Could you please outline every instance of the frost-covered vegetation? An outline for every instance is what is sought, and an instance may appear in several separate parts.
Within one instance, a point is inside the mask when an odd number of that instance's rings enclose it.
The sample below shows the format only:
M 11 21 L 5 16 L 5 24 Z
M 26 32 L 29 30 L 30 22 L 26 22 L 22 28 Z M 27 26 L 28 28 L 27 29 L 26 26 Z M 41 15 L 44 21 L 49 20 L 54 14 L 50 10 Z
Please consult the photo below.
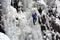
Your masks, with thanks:
M 1 21 L 0 27 L 4 28 L 2 29 L 4 30 L 0 29 L 1 30 L 3 30 L 1 32 L 5 33 L 10 39 L 11 40 L 60 40 L 60 0 L 0 0 L 0 13 L 1 17 L 0 15 L 1 18 L 0 23 Z M 35 24 L 34 26 L 32 15 L 34 13 L 38 14 L 37 15 L 37 19 L 35 23 Z

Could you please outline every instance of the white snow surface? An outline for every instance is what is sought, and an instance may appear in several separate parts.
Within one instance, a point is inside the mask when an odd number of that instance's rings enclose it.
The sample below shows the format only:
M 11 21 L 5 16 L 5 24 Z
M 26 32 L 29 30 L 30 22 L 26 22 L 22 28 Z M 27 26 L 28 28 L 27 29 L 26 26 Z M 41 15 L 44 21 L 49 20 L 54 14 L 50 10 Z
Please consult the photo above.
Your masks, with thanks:
M 57 6 L 57 10 L 60 15 L 60 1 L 58 0 L 56 0 L 55 3 Z
M 55 21 L 57 22 L 54 22 L 58 25 L 60 25 L 60 21 L 57 17 Z
M 0 32 L 0 40 L 10 40 L 10 38 L 6 35 Z
M 46 6 L 46 2 L 45 4 L 44 0 L 41 0 L 37 1 L 37 2 L 44 5 L 45 6 Z

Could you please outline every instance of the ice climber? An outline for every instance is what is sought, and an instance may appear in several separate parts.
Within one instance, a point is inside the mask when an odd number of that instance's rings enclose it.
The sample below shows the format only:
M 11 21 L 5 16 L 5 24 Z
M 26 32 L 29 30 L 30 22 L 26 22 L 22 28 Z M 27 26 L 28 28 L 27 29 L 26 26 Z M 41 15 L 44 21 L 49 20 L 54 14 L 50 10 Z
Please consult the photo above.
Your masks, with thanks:
M 32 14 L 33 22 L 34 26 L 35 24 L 35 23 L 37 20 L 37 15 L 38 14 L 34 13 Z
M 42 11 L 41 6 L 38 10 L 39 14 L 38 19 L 38 23 L 41 24 L 40 16 L 42 13 Z

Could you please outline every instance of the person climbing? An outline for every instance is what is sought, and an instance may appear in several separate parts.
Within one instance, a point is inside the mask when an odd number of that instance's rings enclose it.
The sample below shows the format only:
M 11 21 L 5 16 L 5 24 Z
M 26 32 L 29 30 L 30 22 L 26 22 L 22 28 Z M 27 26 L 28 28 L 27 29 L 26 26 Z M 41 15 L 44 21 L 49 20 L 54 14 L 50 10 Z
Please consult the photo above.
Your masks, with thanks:
M 38 14 L 34 13 L 32 14 L 33 22 L 34 26 L 35 24 L 35 23 L 37 20 L 37 15 Z
M 42 12 L 41 6 L 38 10 L 38 11 L 40 14 L 41 16 Z
M 40 16 L 42 13 L 42 11 L 41 6 L 38 10 L 39 14 L 38 19 L 38 23 L 41 24 L 41 21 Z

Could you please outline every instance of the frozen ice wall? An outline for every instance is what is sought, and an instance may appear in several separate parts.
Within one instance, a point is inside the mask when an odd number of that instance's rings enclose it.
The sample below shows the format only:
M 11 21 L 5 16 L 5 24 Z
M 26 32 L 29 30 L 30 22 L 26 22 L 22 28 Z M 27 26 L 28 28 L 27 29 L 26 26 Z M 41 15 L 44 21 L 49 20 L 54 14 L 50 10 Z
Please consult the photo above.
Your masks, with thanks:
M 23 2 L 24 4 L 23 4 L 24 5 L 24 8 L 25 10 L 27 9 L 28 11 L 25 11 L 25 12 L 20 13 L 19 12 L 17 13 L 16 9 L 14 7 L 10 5 L 11 4 L 11 0 L 2 0 L 1 4 L 2 3 L 2 12 L 3 12 L 3 16 L 2 17 L 3 19 L 2 19 L 4 23 L 4 27 L 5 29 L 4 30 L 5 30 L 6 34 L 10 38 L 10 40 L 44 40 L 42 39 L 41 28 L 40 28 L 40 25 L 36 24 L 34 27 L 33 23 L 31 25 L 32 19 L 31 19 L 31 14 L 33 13 L 31 12 L 31 8 L 34 8 L 32 7 L 32 3 L 31 2 L 32 2 L 32 0 L 23 0 Z M 31 24 L 30 26 L 29 24 Z M 30 15 L 30 16 L 29 16 Z M 29 17 L 30 17 L 30 18 Z M 29 19 L 29 20 L 28 20 Z
M 33 0 L 35 1 L 31 0 L 5 0 L 1 0 L 2 8 L 2 20 L 4 24 L 4 29 L 6 33 L 6 34 L 10 39 L 11 40 L 45 40 L 43 39 L 48 40 L 52 40 L 52 35 L 54 35 L 53 39 L 54 37 L 54 40 L 57 40 L 56 37 L 57 34 L 59 37 L 60 34 L 57 32 L 60 32 L 60 31 L 58 31 L 59 27 L 60 28 L 59 24 L 60 26 L 59 22 L 60 24 L 60 19 L 57 17 L 60 17 L 59 14 L 60 16 L 60 10 L 59 12 L 60 8 L 60 5 L 59 7 L 60 1 L 58 0 L 54 1 L 56 0 L 51 1 L 53 0 L 46 0 L 48 1 L 44 0 Z M 38 23 L 38 19 L 36 22 L 36 25 L 33 24 L 32 13 L 37 13 L 37 14 L 40 18 L 41 24 Z M 40 14 L 38 11 L 39 7 L 43 8 L 42 9 L 42 13 Z M 14 4 L 14 2 L 14 1 L 18 1 L 17 2 Z M 12 2 L 13 5 L 11 5 L 11 1 L 12 1 Z M 49 13 L 49 9 L 50 11 L 52 14 Z M 57 31 L 55 31 L 55 27 L 57 30 Z M 53 11 L 54 12 L 51 11 L 52 9 Z M 55 14 L 56 11 L 57 14 Z M 45 28 L 45 29 L 42 28 L 46 27 Z M 56 7 L 57 5 L 57 9 Z M 22 10 L 23 8 L 23 12 Z M 20 11 L 17 11 L 18 10 Z

